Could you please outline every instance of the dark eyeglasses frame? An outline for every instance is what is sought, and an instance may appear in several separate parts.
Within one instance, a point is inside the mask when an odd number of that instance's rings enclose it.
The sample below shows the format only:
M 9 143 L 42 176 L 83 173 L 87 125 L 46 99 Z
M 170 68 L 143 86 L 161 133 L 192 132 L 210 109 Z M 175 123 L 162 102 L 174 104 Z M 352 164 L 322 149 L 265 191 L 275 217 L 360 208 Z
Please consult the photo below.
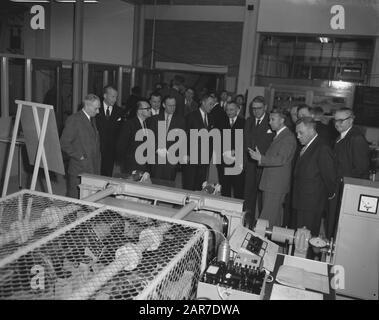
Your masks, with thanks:
M 347 120 L 351 118 L 351 116 L 348 117 L 344 119 L 336 119 L 338 120 L 334 119 L 333 118 L 334 123 L 342 123 Z

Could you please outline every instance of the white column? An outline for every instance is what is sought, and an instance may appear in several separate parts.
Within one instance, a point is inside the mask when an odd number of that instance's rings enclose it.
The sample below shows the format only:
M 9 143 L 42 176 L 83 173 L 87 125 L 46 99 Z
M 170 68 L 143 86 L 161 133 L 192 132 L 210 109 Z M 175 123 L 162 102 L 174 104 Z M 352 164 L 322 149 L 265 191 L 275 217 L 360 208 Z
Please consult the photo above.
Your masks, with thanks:
M 245 8 L 245 14 L 243 31 L 241 53 L 239 68 L 238 81 L 237 88 L 237 92 L 243 94 L 250 86 L 254 84 L 255 70 L 259 40 L 259 36 L 257 32 L 257 28 L 259 8 L 259 0 L 247 0 Z M 248 9 L 249 6 L 254 6 L 253 10 Z

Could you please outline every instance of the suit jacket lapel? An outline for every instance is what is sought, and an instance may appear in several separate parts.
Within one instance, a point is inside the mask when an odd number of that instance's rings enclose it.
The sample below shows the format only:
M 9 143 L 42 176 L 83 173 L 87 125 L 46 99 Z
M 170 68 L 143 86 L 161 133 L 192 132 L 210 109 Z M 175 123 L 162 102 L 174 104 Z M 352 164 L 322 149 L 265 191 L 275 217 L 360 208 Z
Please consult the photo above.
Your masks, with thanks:
M 200 110 L 199 108 L 197 112 L 198 122 L 199 120 L 202 125 L 202 128 L 206 128 L 207 129 L 205 126 L 201 111 Z M 208 126 L 209 124 L 209 116 L 208 118 Z
M 97 141 L 98 137 L 98 129 L 95 130 L 91 122 L 91 118 L 89 120 L 83 110 L 82 109 L 80 115 L 83 123 L 91 133 Z M 93 120 L 96 126 L 96 122 L 94 118 Z
M 298 161 L 297 161 L 299 165 L 305 161 L 309 156 L 317 145 L 319 140 L 319 137 L 316 137 L 316 138 L 311 144 L 300 157 L 300 154 L 299 157 Z

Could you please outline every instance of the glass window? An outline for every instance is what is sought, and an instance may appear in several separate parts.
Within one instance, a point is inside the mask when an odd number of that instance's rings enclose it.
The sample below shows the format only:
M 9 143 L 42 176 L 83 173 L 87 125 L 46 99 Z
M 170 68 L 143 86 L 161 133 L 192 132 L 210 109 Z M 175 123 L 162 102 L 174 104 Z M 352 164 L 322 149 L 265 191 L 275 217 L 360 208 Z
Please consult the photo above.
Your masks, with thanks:
M 108 65 L 94 64 L 89 64 L 88 71 L 88 93 L 92 93 L 95 94 L 101 98 L 103 95 L 103 90 L 105 81 L 107 78 L 106 85 L 112 85 L 117 89 L 117 66 Z
M 16 99 L 20 100 L 24 100 L 25 96 L 25 59 L 14 58 L 10 58 L 9 61 L 9 116 L 15 116 L 17 111 L 17 104 L 14 103 Z
M 54 108 L 58 131 L 60 133 L 62 129 L 64 122 L 63 98 L 62 93 L 62 63 L 58 61 L 38 60 L 33 60 L 32 63 L 32 101 L 35 102 L 52 105 Z
M 336 37 L 302 36 L 261 35 L 259 53 L 257 68 L 257 73 L 258 77 L 301 79 L 314 80 L 340 80 L 361 83 L 367 82 L 366 76 L 370 69 L 374 50 L 374 38 L 340 38 Z

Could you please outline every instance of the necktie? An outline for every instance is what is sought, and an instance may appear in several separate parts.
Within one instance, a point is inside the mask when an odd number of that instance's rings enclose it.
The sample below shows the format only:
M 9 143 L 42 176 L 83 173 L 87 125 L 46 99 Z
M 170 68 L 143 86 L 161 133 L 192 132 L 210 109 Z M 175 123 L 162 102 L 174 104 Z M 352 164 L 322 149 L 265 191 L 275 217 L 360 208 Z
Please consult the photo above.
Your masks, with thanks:
M 207 129 L 208 127 L 208 125 L 207 114 L 204 114 L 204 124 Z
M 95 119 L 91 117 L 90 120 L 91 125 L 94 131 L 96 132 L 97 130 L 95 122 Z
M 169 130 L 170 121 L 170 117 L 168 114 L 166 117 L 166 134 Z
M 300 153 L 300 156 L 302 156 L 306 150 L 306 146 L 305 146 L 301 149 Z
M 232 118 L 230 122 L 230 126 L 233 127 L 234 123 L 234 118 Z
M 259 125 L 261 121 L 260 119 L 256 119 L 256 126 L 260 126 Z
M 110 116 L 110 106 L 108 106 L 106 112 L 106 118 L 109 118 Z

